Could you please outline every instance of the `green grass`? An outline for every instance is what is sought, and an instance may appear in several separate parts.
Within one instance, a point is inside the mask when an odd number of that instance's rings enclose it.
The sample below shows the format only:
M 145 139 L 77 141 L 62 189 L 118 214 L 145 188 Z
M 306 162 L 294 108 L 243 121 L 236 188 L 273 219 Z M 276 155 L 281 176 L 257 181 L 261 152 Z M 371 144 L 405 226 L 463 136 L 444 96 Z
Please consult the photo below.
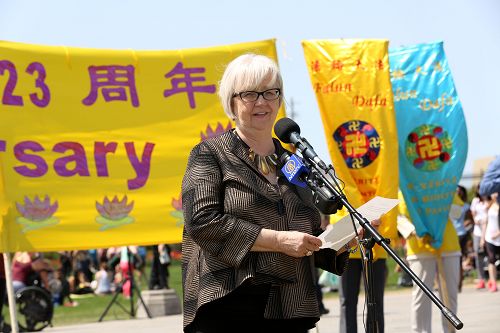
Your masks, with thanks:
M 388 274 L 386 284 L 386 290 L 402 289 L 401 288 L 397 283 L 399 275 L 399 273 L 395 272 L 395 267 L 396 269 L 397 264 L 392 257 L 388 257 L 386 261 L 387 269 Z M 400 256 L 401 258 L 401 254 L 397 254 Z

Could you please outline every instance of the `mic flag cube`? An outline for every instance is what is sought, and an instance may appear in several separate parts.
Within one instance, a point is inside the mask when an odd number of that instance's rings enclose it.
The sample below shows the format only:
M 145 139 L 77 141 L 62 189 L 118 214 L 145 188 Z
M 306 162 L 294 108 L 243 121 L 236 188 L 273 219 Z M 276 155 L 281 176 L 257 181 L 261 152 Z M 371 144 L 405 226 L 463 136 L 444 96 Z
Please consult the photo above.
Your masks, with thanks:
M 293 153 L 287 160 L 281 170 L 286 177 L 289 182 L 295 185 L 305 188 L 306 184 L 304 180 L 307 175 L 309 174 L 309 170 L 298 156 Z

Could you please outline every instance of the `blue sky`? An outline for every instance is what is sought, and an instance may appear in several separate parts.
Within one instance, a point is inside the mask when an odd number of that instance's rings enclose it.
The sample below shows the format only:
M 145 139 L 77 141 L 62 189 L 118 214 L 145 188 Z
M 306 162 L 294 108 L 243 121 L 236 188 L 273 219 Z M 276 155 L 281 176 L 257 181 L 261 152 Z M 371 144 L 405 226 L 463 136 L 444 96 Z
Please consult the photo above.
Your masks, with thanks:
M 205 47 L 276 38 L 280 65 L 284 76 L 286 99 L 294 102 L 295 119 L 302 129 L 302 133 L 325 161 L 330 161 L 318 109 L 309 79 L 300 41 L 308 39 L 363 38 L 388 39 L 392 47 L 442 40 L 466 118 L 469 140 L 469 152 L 464 174 L 471 174 L 474 159 L 497 155 L 500 151 L 500 31 L 500 1 L 492 0 L 467 1 L 437 0 L 404 1 L 398 0 L 376 1 L 372 0 L 344 1 L 307 1 L 255 0 L 251 1 L 165 0 L 81 0 L 0 0 L 0 40 L 40 44 L 104 48 L 154 50 Z

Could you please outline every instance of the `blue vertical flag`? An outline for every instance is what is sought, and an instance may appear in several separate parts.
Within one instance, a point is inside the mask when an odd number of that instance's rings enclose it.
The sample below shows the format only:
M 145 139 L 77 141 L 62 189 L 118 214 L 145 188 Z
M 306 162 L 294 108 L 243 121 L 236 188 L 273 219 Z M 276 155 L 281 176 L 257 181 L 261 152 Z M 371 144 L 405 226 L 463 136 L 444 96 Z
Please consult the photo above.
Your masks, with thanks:
M 419 237 L 427 235 L 431 237 L 431 244 L 435 249 L 442 245 L 443 234 L 448 218 L 449 210 L 452 203 L 458 181 L 461 177 L 466 159 L 468 147 L 467 131 L 461 104 L 458 97 L 441 41 L 436 43 L 421 44 L 390 49 L 389 58 L 398 132 L 400 179 L 400 187 L 406 201 L 410 215 Z

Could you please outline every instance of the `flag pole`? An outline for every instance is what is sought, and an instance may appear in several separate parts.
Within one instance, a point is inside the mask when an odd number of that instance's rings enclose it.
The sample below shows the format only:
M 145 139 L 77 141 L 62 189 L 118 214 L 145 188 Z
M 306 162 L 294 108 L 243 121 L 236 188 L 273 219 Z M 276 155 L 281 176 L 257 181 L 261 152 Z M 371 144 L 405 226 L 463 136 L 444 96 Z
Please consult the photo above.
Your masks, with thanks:
M 12 276 L 11 253 L 3 253 L 4 259 L 4 263 L 6 282 L 6 286 L 8 298 L 9 310 L 10 318 L 12 333 L 19 333 L 18 323 L 17 318 L 16 307 L 15 296 L 12 281 Z

